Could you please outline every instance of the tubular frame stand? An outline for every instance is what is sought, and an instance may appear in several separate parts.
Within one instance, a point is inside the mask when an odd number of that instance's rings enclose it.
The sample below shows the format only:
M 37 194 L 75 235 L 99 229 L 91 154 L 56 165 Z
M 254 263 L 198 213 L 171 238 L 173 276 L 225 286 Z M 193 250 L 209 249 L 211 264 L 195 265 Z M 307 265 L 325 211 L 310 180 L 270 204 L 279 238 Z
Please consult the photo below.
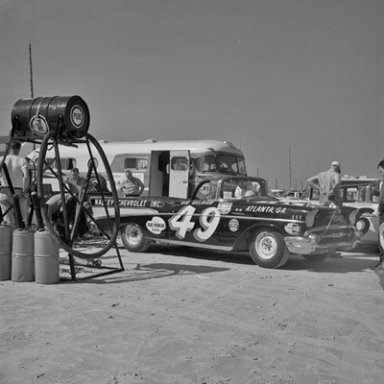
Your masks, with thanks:
M 119 264 L 119 267 L 114 267 L 102 266 L 100 258 L 96 259 L 88 259 L 89 262 L 86 264 L 76 262 L 72 254 L 68 253 L 68 263 L 70 267 L 71 280 L 74 281 L 91 279 L 92 278 L 99 277 L 121 272 L 125 270 L 117 243 L 115 241 L 114 248 L 115 248 Z M 98 270 L 106 270 L 105 272 L 101 272 L 93 274 L 78 278 L 76 274 L 76 266 Z

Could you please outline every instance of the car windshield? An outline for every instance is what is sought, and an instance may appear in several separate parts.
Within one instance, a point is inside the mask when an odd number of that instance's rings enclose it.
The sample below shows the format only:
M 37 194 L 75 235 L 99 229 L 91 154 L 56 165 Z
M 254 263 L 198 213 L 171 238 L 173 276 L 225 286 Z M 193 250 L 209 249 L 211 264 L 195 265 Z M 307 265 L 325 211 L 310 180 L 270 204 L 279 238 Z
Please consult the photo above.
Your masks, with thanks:
M 235 177 L 233 178 L 227 178 L 220 182 L 220 180 L 212 180 L 202 183 L 196 192 L 195 199 L 199 200 L 222 199 L 241 199 L 266 198 L 275 200 L 276 199 L 267 195 L 267 191 L 266 180 L 259 178 L 243 178 Z
M 266 187 L 264 179 L 252 179 L 246 178 L 242 179 L 236 178 L 233 179 L 227 179 L 223 181 L 221 188 L 220 194 L 220 198 L 229 199 L 239 199 L 246 198 L 244 199 L 259 197 L 266 197 Z

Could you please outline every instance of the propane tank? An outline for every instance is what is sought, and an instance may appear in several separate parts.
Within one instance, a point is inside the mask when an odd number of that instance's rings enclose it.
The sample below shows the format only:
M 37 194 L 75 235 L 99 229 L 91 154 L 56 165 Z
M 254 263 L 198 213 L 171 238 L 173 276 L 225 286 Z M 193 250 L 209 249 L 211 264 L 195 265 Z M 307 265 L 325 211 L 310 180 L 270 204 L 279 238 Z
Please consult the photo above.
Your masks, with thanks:
M 42 284 L 52 284 L 57 283 L 60 279 L 59 256 L 59 246 L 57 240 L 53 237 L 49 231 L 43 230 L 35 232 L 34 240 L 35 250 L 35 282 Z
M 0 280 L 9 280 L 11 277 L 11 264 L 12 242 L 12 227 L 7 225 L 1 224 L 0 227 Z
M 26 229 L 17 229 L 13 231 L 13 239 L 12 262 L 11 275 L 12 281 L 19 282 L 34 281 L 34 238 L 33 231 Z

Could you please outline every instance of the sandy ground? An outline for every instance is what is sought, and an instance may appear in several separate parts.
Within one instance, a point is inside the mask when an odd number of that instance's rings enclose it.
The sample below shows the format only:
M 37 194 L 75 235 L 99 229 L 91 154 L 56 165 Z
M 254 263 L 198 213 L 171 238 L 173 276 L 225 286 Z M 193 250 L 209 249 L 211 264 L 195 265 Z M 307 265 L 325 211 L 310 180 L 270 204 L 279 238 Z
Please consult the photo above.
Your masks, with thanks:
M 124 383 L 173 384 L 195 383 L 199 384 L 312 383 L 378 384 L 384 382 L 384 294 L 382 286 L 382 274 L 368 269 L 378 259 L 372 249 L 340 254 L 326 260 L 306 260 L 299 256 L 293 256 L 282 270 L 268 270 L 257 267 L 245 255 L 224 255 L 181 248 L 156 248 L 145 254 L 133 254 L 120 249 L 126 271 L 75 282 L 68 280 L 52 285 L 6 281 L 0 282 L 0 384 L 25 383 L 117 384 Z M 101 258 L 103 265 L 116 266 L 116 250 Z M 63 264 L 61 276 L 68 279 L 68 267 Z

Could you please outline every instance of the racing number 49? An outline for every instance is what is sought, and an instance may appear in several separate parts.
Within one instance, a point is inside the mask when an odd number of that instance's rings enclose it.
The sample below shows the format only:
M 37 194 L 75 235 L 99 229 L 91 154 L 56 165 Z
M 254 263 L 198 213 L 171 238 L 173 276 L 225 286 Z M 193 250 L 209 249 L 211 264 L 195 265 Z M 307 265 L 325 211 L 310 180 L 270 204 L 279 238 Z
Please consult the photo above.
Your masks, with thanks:
M 202 211 L 199 217 L 199 221 L 200 227 L 194 230 L 193 235 L 196 240 L 201 242 L 205 241 L 211 237 L 217 228 L 220 220 L 220 213 L 218 209 L 214 207 L 208 207 Z M 176 231 L 176 237 L 180 239 L 184 239 L 187 233 L 195 228 L 195 223 L 192 219 L 196 208 L 188 205 L 179 210 L 177 214 L 169 219 L 169 223 L 170 229 Z

